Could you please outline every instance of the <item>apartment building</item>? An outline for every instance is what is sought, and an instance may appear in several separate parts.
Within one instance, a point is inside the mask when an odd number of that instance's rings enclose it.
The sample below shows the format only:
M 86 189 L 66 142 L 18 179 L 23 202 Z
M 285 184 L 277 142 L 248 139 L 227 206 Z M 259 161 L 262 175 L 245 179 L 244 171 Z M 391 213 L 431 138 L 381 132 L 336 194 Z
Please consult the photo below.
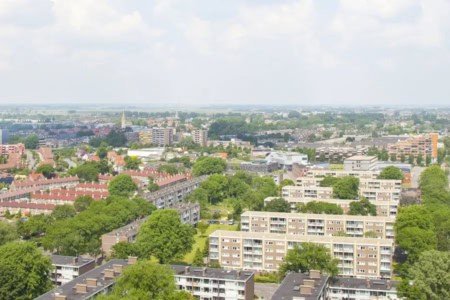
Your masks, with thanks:
M 193 226 L 196 226 L 200 220 L 200 205 L 197 203 L 193 203 L 184 202 L 177 204 L 171 208 L 175 210 L 179 213 L 181 222 L 185 224 L 189 224 Z
M 297 198 L 318 199 L 328 199 L 333 197 L 333 188 L 331 187 L 309 186 L 311 187 L 293 186 L 286 186 L 282 188 L 282 197 L 284 198 L 288 197 L 293 198 Z
M 199 129 L 197 129 L 192 131 L 192 136 L 194 143 L 198 144 L 203 147 L 206 147 L 207 145 L 207 130 Z
M 100 295 L 105 294 L 111 290 L 115 283 L 118 276 L 120 276 L 123 272 L 124 268 L 136 262 L 136 258 L 131 258 L 127 259 L 115 259 L 111 260 L 99 267 L 95 268 L 56 288 L 36 298 L 36 300 L 87 300 L 94 299 Z
M 101 236 L 101 244 L 102 242 L 101 249 L 106 256 L 110 256 L 112 253 L 112 247 L 118 243 L 121 242 L 133 243 L 136 239 L 139 230 L 141 225 L 147 220 L 147 218 L 143 218 L 134 221 L 124 226 L 114 230 Z
M 363 155 L 367 153 L 368 147 L 364 146 L 348 147 L 326 146 L 316 148 L 316 160 L 320 161 L 323 159 L 329 161 L 342 161 L 346 158 L 357 155 Z
M 387 149 L 390 157 L 396 157 L 398 160 L 403 155 L 406 157 L 412 156 L 416 159 L 420 154 L 424 160 L 427 155 L 431 157 L 434 162 L 437 158 L 438 138 L 438 133 L 430 133 L 425 135 L 413 136 L 405 140 L 399 141 L 395 143 L 388 145 Z
M 307 242 L 324 245 L 331 251 L 332 256 L 338 260 L 339 275 L 366 278 L 390 278 L 392 271 L 392 256 L 394 252 L 394 241 L 386 239 L 351 237 L 308 236 L 272 233 L 242 232 L 218 230 L 209 235 L 209 257 L 211 261 L 216 261 L 225 269 L 239 269 L 261 271 L 277 271 L 288 251 L 298 245 Z
M 199 187 L 201 183 L 208 177 L 206 176 L 201 176 L 180 182 L 174 185 L 158 190 L 154 192 L 147 191 L 142 193 L 141 196 L 149 201 L 155 205 L 159 209 L 169 208 L 181 202 L 194 190 Z
M 255 161 L 247 162 L 241 162 L 240 165 L 240 169 L 241 169 L 248 172 L 261 173 L 270 173 L 279 169 L 278 163 L 276 162 L 268 162 L 265 160 L 253 160 Z
M 344 159 L 344 170 L 347 171 L 369 171 L 374 169 L 376 165 L 378 160 L 376 156 L 357 155 Z
M 0 142 L 0 155 L 8 155 L 14 153 L 22 155 L 25 151 L 25 148 L 24 144 L 20 143 L 16 144 L 1 144 Z
M 188 266 L 176 265 L 171 265 L 174 272 L 175 282 L 178 289 L 186 291 L 193 295 L 196 299 L 205 300 L 215 299 L 220 300 L 254 300 L 254 273 L 247 271 L 239 271 L 208 268 L 196 268 Z
M 400 299 L 397 295 L 396 287 L 399 282 L 383 279 L 370 279 L 348 278 L 338 277 L 332 278 L 312 269 L 309 273 L 289 273 L 284 279 L 273 295 L 272 300 L 296 300 L 300 299 L 307 300 L 362 300 L 396 300 Z
M 311 169 L 306 172 L 306 176 L 304 177 L 322 178 L 326 176 L 341 177 L 348 176 L 352 176 L 356 177 L 360 179 L 375 179 L 379 176 L 380 172 L 379 171 L 375 171 L 349 170 L 350 171 L 344 170 L 339 170 L 319 169 Z
M 54 284 L 58 286 L 62 285 L 66 283 L 95 268 L 95 260 L 90 258 L 77 257 L 69 256 L 55 255 L 51 255 L 51 260 L 53 268 L 52 270 L 51 279 Z
M 138 137 L 139 135 L 139 141 L 143 144 L 154 144 L 160 146 L 165 146 L 170 145 L 173 143 L 174 133 L 175 132 L 174 128 L 168 127 L 155 127 L 148 130 L 143 131 L 139 132 Z
M 241 216 L 241 231 L 260 233 L 272 233 L 302 235 L 335 236 L 344 234 L 348 236 L 357 237 L 363 237 L 367 236 L 385 239 L 394 239 L 394 228 L 395 218 L 389 217 L 367 216 L 340 215 L 297 213 L 261 212 L 257 211 L 246 211 Z
M 283 199 L 287 201 L 290 204 L 293 211 L 296 211 L 296 207 L 300 204 L 304 204 L 305 206 L 308 202 L 315 201 L 320 202 L 324 202 L 338 205 L 342 208 L 345 214 L 347 214 L 350 208 L 350 203 L 357 200 L 349 200 L 330 198 L 307 198 L 291 197 L 287 197 L 283 196 Z M 395 200 L 375 201 L 369 199 L 369 202 L 376 206 L 377 216 L 386 216 L 395 217 L 397 213 L 399 202 Z M 265 205 L 277 197 L 269 197 L 263 200 Z
M 36 187 L 42 189 L 70 188 L 75 186 L 79 183 L 79 179 L 75 175 L 70 177 L 64 177 L 48 179 L 33 180 L 15 181 L 10 185 L 10 190 L 15 190 L 26 189 Z
M 264 159 L 269 163 L 276 162 L 281 169 L 292 170 L 293 164 L 307 165 L 308 163 L 308 157 L 306 154 L 302 154 L 297 152 L 277 151 L 273 151 Z

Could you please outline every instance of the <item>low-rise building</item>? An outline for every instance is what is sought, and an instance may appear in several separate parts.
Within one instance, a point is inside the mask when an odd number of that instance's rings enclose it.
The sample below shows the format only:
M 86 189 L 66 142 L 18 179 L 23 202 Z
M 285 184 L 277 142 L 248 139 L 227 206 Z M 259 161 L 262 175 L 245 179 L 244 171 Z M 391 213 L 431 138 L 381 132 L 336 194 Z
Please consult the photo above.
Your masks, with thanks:
M 293 249 L 295 245 L 300 245 L 306 242 L 323 245 L 329 249 L 333 257 L 338 260 L 339 275 L 366 278 L 390 278 L 392 273 L 392 258 L 394 251 L 394 241 L 386 239 L 351 237 L 309 236 L 269 233 L 242 232 L 218 230 L 209 235 L 209 260 L 218 262 L 225 269 L 239 269 L 261 271 L 276 271 L 283 262 L 288 250 Z
M 241 162 L 240 164 L 240 168 L 245 171 L 249 172 L 260 173 L 269 173 L 275 171 L 279 169 L 278 163 L 276 162 L 269 162 L 265 160 L 253 160 L 255 161 L 247 162 Z
M 367 236 L 388 239 L 394 239 L 394 228 L 395 218 L 390 217 L 370 216 L 339 215 L 321 214 L 297 213 L 264 212 L 254 211 L 246 211 L 241 216 L 241 231 L 267 233 L 272 233 L 302 235 L 336 236 L 343 235 L 357 237 L 363 237 Z
M 172 268 L 174 272 L 175 282 L 177 288 L 188 292 L 198 299 L 204 300 L 211 299 L 234 300 L 250 300 L 254 299 L 254 273 L 247 271 L 239 271 L 208 268 L 198 268 L 187 266 L 177 265 L 173 265 Z
M 175 210 L 179 213 L 181 222 L 185 224 L 189 224 L 193 226 L 197 225 L 197 224 L 200 220 L 200 205 L 197 203 L 193 203 L 183 202 L 176 205 L 171 208 Z
M 101 238 L 102 245 L 101 247 L 102 251 L 106 256 L 110 256 L 112 253 L 112 247 L 120 242 L 124 242 L 131 243 L 135 241 L 139 230 L 141 225 L 147 220 L 147 218 L 143 218 L 134 221 L 124 226 L 102 235 Z
M 273 162 L 277 163 L 280 168 L 288 170 L 292 170 L 293 163 L 294 164 L 308 165 L 308 157 L 306 154 L 302 154 L 297 152 L 275 151 L 273 151 L 267 156 L 265 160 L 270 163 L 274 163 Z
M 71 256 L 51 255 L 51 260 L 53 268 L 51 275 L 52 282 L 58 286 L 62 285 L 66 283 L 95 268 L 95 260 L 90 258 L 77 257 Z
M 344 170 L 347 171 L 369 171 L 374 169 L 378 160 L 376 156 L 357 155 L 344 159 Z
M 318 270 L 312 270 L 308 273 L 290 273 L 286 275 L 281 284 L 275 292 L 271 299 L 274 300 L 296 300 L 300 299 L 309 300 L 327 300 L 327 284 L 330 277 L 326 275 L 322 275 Z

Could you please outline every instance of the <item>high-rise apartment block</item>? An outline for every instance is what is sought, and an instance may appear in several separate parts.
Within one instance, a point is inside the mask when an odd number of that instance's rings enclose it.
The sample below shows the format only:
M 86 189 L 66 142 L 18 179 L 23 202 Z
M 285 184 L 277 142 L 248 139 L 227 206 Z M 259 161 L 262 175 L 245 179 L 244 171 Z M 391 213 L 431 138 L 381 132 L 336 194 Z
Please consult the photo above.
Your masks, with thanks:
M 437 159 L 438 133 L 430 133 L 425 135 L 414 136 L 402 141 L 399 141 L 393 144 L 389 144 L 387 149 L 390 157 L 395 157 L 398 161 L 403 156 L 407 157 L 412 156 L 416 159 L 420 154 L 424 160 L 429 155 L 433 161 Z
M 194 143 L 198 144 L 203 147 L 206 147 L 207 145 L 207 130 L 199 129 L 197 129 L 192 131 L 192 136 Z
M 390 278 L 392 270 L 392 256 L 394 252 L 394 241 L 389 239 L 350 237 L 308 236 L 288 234 L 226 231 L 218 230 L 209 235 L 209 257 L 211 261 L 217 261 L 223 268 L 234 269 L 244 269 L 260 271 L 277 271 L 288 251 L 296 246 L 306 242 L 323 245 L 329 249 L 333 257 L 338 260 L 339 275 L 367 278 Z
M 160 146 L 167 146 L 173 144 L 174 138 L 174 132 L 175 132 L 174 128 L 169 127 L 163 128 L 165 127 L 155 127 L 148 130 L 143 131 L 139 132 L 139 141 L 143 144 L 152 144 Z
M 241 215 L 241 231 L 260 233 L 272 233 L 302 235 L 337 236 L 368 237 L 366 236 L 388 239 L 394 239 L 394 228 L 395 218 L 389 217 L 367 216 L 341 215 L 297 213 L 262 212 L 255 211 L 247 211 Z

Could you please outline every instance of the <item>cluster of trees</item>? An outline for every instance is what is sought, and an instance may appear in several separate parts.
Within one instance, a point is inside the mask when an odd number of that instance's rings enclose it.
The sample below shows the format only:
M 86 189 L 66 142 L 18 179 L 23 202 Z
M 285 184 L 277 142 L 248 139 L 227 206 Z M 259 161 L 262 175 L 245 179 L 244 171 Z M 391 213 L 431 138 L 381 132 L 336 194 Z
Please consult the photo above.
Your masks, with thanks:
M 95 255 L 99 254 L 100 244 L 99 239 L 101 235 L 114 229 L 125 225 L 138 218 L 151 214 L 156 208 L 143 199 L 137 198 L 129 199 L 117 196 L 111 196 L 104 201 L 91 201 L 85 197 L 78 202 L 77 207 L 80 211 L 77 215 L 74 207 L 66 205 L 58 206 L 51 215 L 38 215 L 30 217 L 27 221 L 18 221 L 18 233 L 26 240 L 35 240 L 46 249 L 64 255 L 77 255 L 88 253 Z
M 325 176 L 320 183 L 320 186 L 325 187 L 333 187 L 333 197 L 340 199 L 355 199 L 358 197 L 359 179 L 353 176 L 336 177 L 330 176 Z
M 450 213 L 450 193 L 448 189 L 448 180 L 444 171 L 439 166 L 434 165 L 423 171 L 420 178 L 420 186 L 422 193 L 423 204 L 403 207 L 399 210 L 395 225 L 396 241 L 400 249 L 398 273 L 402 276 L 403 280 L 399 287 L 400 295 L 409 299 L 449 299 L 450 283 L 449 277 L 450 263 L 450 221 L 448 217 Z
M 72 168 L 67 172 L 74 177 L 75 175 L 79 177 L 81 181 L 87 182 L 91 182 L 98 181 L 98 174 L 106 174 L 111 172 L 111 168 L 108 163 L 107 159 L 103 159 L 98 162 L 92 161 L 86 162 L 74 168 Z
M 123 242 L 116 244 L 113 248 L 113 256 L 117 258 L 125 258 L 132 255 L 147 259 L 154 257 L 162 264 L 169 263 L 181 258 L 187 253 L 191 251 L 194 240 L 195 229 L 189 225 L 181 223 L 178 213 L 174 210 L 156 210 L 141 227 L 138 233 L 137 239 L 135 243 L 127 243 Z
M 220 158 L 208 157 L 203 156 L 203 157 L 198 158 L 196 162 L 194 163 L 192 171 L 195 176 L 207 175 L 212 174 L 220 174 L 224 172 L 226 168 L 226 162 L 222 159 Z
M 209 204 L 217 204 L 227 199 L 233 206 L 233 217 L 238 219 L 238 214 L 244 208 L 261 211 L 264 206 L 264 198 L 278 195 L 278 188 L 271 177 L 264 177 L 254 176 L 238 170 L 234 175 L 228 175 L 214 174 L 204 181 L 199 188 L 194 191 L 189 197 L 190 201 L 200 203 L 204 216 L 208 211 Z
M 403 180 L 404 176 L 402 171 L 397 167 L 393 166 L 389 166 L 385 168 L 384 168 L 378 177 L 378 179 L 399 180 Z
M 114 147 L 121 147 L 126 145 L 127 141 L 127 139 L 124 132 L 116 130 L 111 130 L 110 134 L 109 132 L 105 137 L 94 137 L 90 139 L 89 144 L 93 147 L 100 147 L 100 145 L 105 144 Z

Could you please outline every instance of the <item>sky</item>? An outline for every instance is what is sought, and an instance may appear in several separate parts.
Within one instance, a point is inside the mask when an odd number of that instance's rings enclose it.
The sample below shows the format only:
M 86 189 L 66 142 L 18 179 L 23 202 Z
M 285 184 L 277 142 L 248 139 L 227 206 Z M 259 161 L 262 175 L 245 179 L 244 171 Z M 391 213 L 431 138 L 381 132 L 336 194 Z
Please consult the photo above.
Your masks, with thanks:
M 241 104 L 274 105 L 411 105 L 415 106 L 450 105 L 450 0 L 273 0 L 53 0 L 0 0 L 0 104 L 84 103 L 88 104 L 149 105 L 175 104 L 184 106 Z

